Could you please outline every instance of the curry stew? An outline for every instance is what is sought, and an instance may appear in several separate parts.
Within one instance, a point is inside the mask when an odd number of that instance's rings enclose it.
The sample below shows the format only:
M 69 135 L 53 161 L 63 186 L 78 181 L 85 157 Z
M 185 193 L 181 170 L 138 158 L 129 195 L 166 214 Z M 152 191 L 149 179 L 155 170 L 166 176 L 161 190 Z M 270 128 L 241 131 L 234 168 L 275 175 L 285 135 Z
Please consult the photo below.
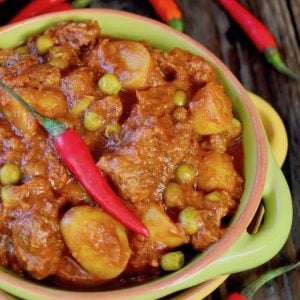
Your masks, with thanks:
M 226 230 L 226 221 L 236 210 L 243 191 L 241 138 L 242 127 L 240 121 L 234 117 L 231 104 L 211 65 L 200 57 L 177 48 L 168 52 L 151 47 L 148 43 L 112 39 L 101 36 L 97 22 L 61 23 L 49 28 L 42 34 L 29 37 L 25 43 L 14 49 L 0 49 L 0 79 L 19 94 L 40 113 L 47 117 L 61 121 L 78 132 L 89 147 L 99 168 L 125 204 L 148 227 L 150 239 L 129 231 L 100 208 L 59 160 L 53 146 L 53 141 L 35 119 L 8 94 L 0 88 L 0 181 L 1 185 L 0 220 L 0 265 L 19 275 L 73 289 L 98 289 L 117 288 L 123 284 L 143 282 L 167 272 L 177 270 L 187 262 L 192 252 L 200 252 L 219 240 Z

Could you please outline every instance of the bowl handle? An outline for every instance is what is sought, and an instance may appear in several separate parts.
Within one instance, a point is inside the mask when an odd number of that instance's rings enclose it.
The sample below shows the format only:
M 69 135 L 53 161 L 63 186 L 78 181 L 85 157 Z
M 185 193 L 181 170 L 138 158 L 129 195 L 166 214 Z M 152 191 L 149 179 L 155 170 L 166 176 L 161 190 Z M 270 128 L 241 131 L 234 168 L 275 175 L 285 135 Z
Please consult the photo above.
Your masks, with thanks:
M 284 175 L 277 164 L 282 165 L 285 159 L 287 152 L 287 134 L 283 122 L 275 110 L 266 101 L 254 94 L 248 93 L 251 99 L 261 117 L 268 139 L 270 145 L 268 149 L 268 167 L 265 186 L 262 199 L 265 209 L 264 219 L 263 223 L 256 233 L 251 235 L 246 230 L 239 239 L 217 263 L 222 269 L 222 273 L 233 273 L 249 269 L 257 266 L 269 260 L 280 251 L 288 236 L 291 227 L 292 219 L 292 201 L 290 191 Z M 276 242 L 274 242 L 274 236 L 276 236 Z M 278 222 L 279 219 L 286 221 Z
M 291 196 L 287 182 L 282 172 L 275 161 L 269 147 L 269 160 L 267 173 L 267 177 L 262 200 L 265 207 L 265 213 L 263 223 L 256 233 L 251 235 L 246 230 L 238 240 L 221 258 L 211 265 L 212 269 L 219 270 L 219 274 L 221 269 L 223 274 L 239 272 L 245 270 L 253 268 L 264 263 L 269 260 L 280 251 L 286 240 L 289 234 L 292 222 L 292 203 Z
M 289 234 L 292 221 L 292 204 L 290 190 L 283 174 L 275 160 L 269 146 L 268 152 L 269 158 L 266 183 L 263 194 L 262 200 L 265 207 L 265 211 L 263 223 L 255 234 L 250 234 L 245 230 L 240 237 L 221 257 L 197 272 L 197 275 L 190 280 L 183 281 L 177 285 L 178 290 L 191 287 L 197 284 L 222 275 L 244 271 L 260 265 L 266 262 L 278 253 L 284 244 Z

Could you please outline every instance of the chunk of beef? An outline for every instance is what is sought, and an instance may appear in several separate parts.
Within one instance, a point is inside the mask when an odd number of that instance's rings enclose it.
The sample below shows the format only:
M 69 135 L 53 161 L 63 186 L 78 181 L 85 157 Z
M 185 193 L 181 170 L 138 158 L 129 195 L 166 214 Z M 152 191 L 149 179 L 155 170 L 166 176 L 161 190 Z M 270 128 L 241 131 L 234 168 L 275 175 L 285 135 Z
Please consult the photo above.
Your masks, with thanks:
M 190 132 L 187 124 L 175 126 L 168 116 L 158 119 L 153 118 L 153 124 L 141 126 L 131 130 L 124 130 L 127 134 L 117 149 L 110 152 L 106 152 L 101 158 L 98 165 L 103 171 L 109 175 L 120 192 L 125 199 L 129 199 L 134 202 L 144 200 L 159 199 L 166 183 L 172 178 L 175 167 L 183 158 L 187 152 L 190 144 Z
M 24 145 L 21 142 L 21 138 L 16 135 L 11 128 L 9 123 L 7 120 L 1 119 L 0 120 L 0 164 L 3 164 L 9 162 L 13 162 L 17 164 L 21 164 L 23 153 L 25 149 Z
M 210 245 L 218 241 L 221 237 L 223 233 L 223 231 L 220 227 L 220 223 L 218 219 L 217 219 L 214 211 L 206 210 L 202 210 L 200 211 L 201 223 L 201 227 L 197 233 L 192 236 L 191 242 L 194 248 L 200 251 L 204 250 L 206 248 Z
M 78 288 L 86 287 L 84 288 L 100 285 L 104 280 L 99 279 L 85 270 L 71 257 L 67 255 L 63 255 L 60 260 L 58 267 L 54 275 L 55 280 L 56 280 L 65 286 Z
M 39 89 L 40 88 L 58 88 L 60 85 L 60 81 L 61 77 L 60 72 L 58 69 L 47 64 L 39 64 L 35 56 L 19 54 L 15 52 L 6 50 L 0 50 L 0 78 L 12 87 L 26 87 L 28 86 Z
M 166 52 L 162 50 L 154 49 L 151 53 L 153 58 L 167 79 L 176 81 L 185 82 L 187 87 L 190 87 L 191 84 L 201 87 L 207 83 L 216 80 L 216 76 L 214 71 L 211 65 L 201 57 L 188 52 L 178 48 L 173 48 L 170 52 Z
M 164 86 L 155 87 L 145 91 L 136 91 L 136 96 L 138 101 L 137 112 L 141 122 L 142 122 L 149 118 L 149 116 L 161 117 L 172 112 L 175 106 L 172 98 L 176 92 L 176 88 L 171 85 L 162 85 Z
M 60 201 L 54 197 L 47 179 L 36 177 L 25 184 L 18 186 L 11 186 L 9 190 L 9 201 L 4 201 L 4 206 L 6 219 L 8 220 L 9 228 L 12 232 L 12 242 L 17 261 L 21 268 L 37 279 L 43 279 L 56 271 L 60 257 L 63 248 L 63 244 L 58 223 L 58 212 Z
M 87 96 L 93 96 L 97 94 L 96 85 L 96 79 L 93 71 L 87 68 L 83 67 L 82 68 L 78 68 L 74 70 L 64 77 L 62 81 L 62 89 L 68 100 L 70 108 L 71 107 L 84 97 Z
M 100 29 L 96 21 L 86 21 L 78 23 L 74 22 L 62 22 L 56 25 L 51 27 L 47 30 L 46 30 L 44 34 L 54 39 L 56 45 L 57 44 L 62 45 L 66 44 L 77 50 L 84 50 L 93 48 L 97 41 L 100 35 Z
M 46 217 L 36 213 L 30 213 L 30 212 L 23 215 L 20 219 L 16 220 L 12 230 L 13 242 L 18 262 L 21 267 L 33 277 L 37 279 L 42 279 L 50 275 L 55 273 L 58 266 L 63 246 L 63 243 L 60 235 L 59 226 L 57 220 Z
M 161 182 L 161 178 L 156 174 L 162 174 L 164 163 L 163 161 L 164 155 L 160 138 L 161 136 L 155 132 L 155 128 L 147 127 L 146 126 L 135 130 L 130 135 L 129 140 L 124 146 L 123 142 L 121 146 L 117 151 L 109 153 L 109 151 L 103 155 L 98 163 L 98 165 L 103 171 L 109 175 L 120 192 L 123 197 L 134 202 L 148 199 L 153 197 L 157 190 Z
M 117 123 L 119 119 L 122 114 L 123 110 L 122 104 L 119 96 L 107 96 L 105 97 L 94 102 L 93 102 L 89 108 L 89 111 L 93 111 L 102 116 L 105 121 L 106 124 L 111 123 Z

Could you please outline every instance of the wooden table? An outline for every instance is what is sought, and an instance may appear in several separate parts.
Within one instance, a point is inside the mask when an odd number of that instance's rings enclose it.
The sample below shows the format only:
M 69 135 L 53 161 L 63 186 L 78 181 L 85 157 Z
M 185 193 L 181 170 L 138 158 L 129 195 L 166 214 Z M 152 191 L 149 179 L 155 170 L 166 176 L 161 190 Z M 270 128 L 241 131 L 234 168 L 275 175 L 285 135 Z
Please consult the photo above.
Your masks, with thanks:
M 227 295 L 236 290 L 240 290 L 255 279 L 258 275 L 271 268 L 295 262 L 299 258 L 300 246 L 300 112 L 300 84 L 276 72 L 257 51 L 245 35 L 221 8 L 217 5 L 216 1 L 208 0 L 177 0 L 185 19 L 186 33 L 207 47 L 227 65 L 247 89 L 261 96 L 271 103 L 280 114 L 285 123 L 289 138 L 289 151 L 283 170 L 289 183 L 293 197 L 294 219 L 292 231 L 286 244 L 280 253 L 269 262 L 258 268 L 230 276 L 228 280 L 207 299 L 212 300 L 226 299 Z M 287 64 L 300 74 L 300 0 L 242 0 L 240 1 L 265 23 L 277 39 L 282 54 Z M 269 283 L 256 293 L 255 299 L 290 300 L 300 299 L 300 270 L 295 270 Z M 147 1 L 135 0 L 112 0 L 108 1 L 95 0 L 92 6 L 114 8 L 130 11 L 154 18 L 157 18 Z
M 203 44 L 222 60 L 232 71 L 247 89 L 261 96 L 271 103 L 280 114 L 285 123 L 289 138 L 289 151 L 283 170 L 289 183 L 293 197 L 294 219 L 292 231 L 286 244 L 280 253 L 269 262 L 258 268 L 230 276 L 228 280 L 207 299 L 212 300 L 226 299 L 227 295 L 233 291 L 240 290 L 255 279 L 258 275 L 271 268 L 295 262 L 299 258 L 300 246 L 300 224 L 299 220 L 300 214 L 300 84 L 276 72 L 257 51 L 245 35 L 221 8 L 213 0 L 176 0 L 183 11 L 186 27 L 186 33 Z M 279 43 L 282 54 L 287 64 L 300 74 L 300 0 L 241 0 L 240 2 L 246 6 L 270 28 Z M 289 300 L 300 299 L 300 270 L 295 270 L 269 283 L 257 292 L 255 299 Z M 121 9 L 141 14 L 153 18 L 158 18 L 146 0 L 95 0 L 91 7 L 101 7 Z M 2 10 L 0 23 L 4 23 L 7 13 Z

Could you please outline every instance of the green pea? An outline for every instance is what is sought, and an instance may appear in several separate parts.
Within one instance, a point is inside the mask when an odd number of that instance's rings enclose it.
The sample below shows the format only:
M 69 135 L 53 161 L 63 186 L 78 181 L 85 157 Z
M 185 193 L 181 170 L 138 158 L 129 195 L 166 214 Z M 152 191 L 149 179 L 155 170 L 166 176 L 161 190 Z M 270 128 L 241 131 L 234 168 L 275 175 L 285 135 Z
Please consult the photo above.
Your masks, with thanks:
M 181 251 L 178 251 L 174 252 L 170 252 L 166 254 L 165 254 L 161 257 L 161 261 L 160 263 L 163 270 L 168 271 L 175 271 L 183 267 L 184 265 L 184 255 Z
M 180 187 L 177 183 L 173 182 L 170 182 L 166 187 L 164 191 L 164 198 L 166 206 L 171 207 L 181 206 L 183 201 L 183 193 Z
M 62 70 L 66 69 L 69 65 L 69 63 L 68 59 L 61 57 L 54 57 L 50 59 L 49 62 L 50 65 L 61 70 Z
M 196 175 L 196 173 L 193 167 L 188 164 L 184 163 L 183 163 L 177 167 L 175 173 L 175 178 L 177 182 L 186 184 L 193 183 Z
M 110 137 L 115 135 L 119 133 L 121 130 L 121 126 L 118 124 L 109 124 L 106 126 L 105 133 L 105 137 L 110 138 Z
M 21 46 L 15 49 L 15 53 L 16 52 L 19 54 L 29 54 L 29 50 L 27 46 L 25 45 L 23 46 Z
M 179 122 L 182 121 L 186 120 L 187 118 L 187 110 L 183 107 L 177 107 L 174 111 L 172 115 L 175 120 Z
M 13 203 L 14 202 L 13 198 L 11 194 L 11 189 L 10 191 L 11 186 L 7 185 L 1 188 L 1 196 L 2 202 L 4 207 L 6 208 L 10 207 Z
M 54 43 L 53 39 L 47 36 L 43 35 L 41 36 L 40 36 L 36 39 L 36 43 L 38 54 L 43 55 L 47 53 L 50 48 L 54 45 Z
M 95 97 L 89 96 L 85 96 L 85 97 L 74 105 L 71 111 L 71 114 L 76 117 L 78 116 L 85 110 L 89 107 L 91 103 L 94 98 Z
M 98 114 L 94 112 L 85 112 L 84 117 L 84 128 L 89 131 L 96 131 L 103 125 L 104 121 L 102 117 Z
M 199 216 L 197 211 L 195 208 L 191 207 L 186 207 L 180 212 L 179 217 L 179 221 L 186 233 L 190 235 L 197 233 L 200 228 L 201 224 L 201 220 L 199 220 Z
M 173 101 L 176 106 L 183 106 L 185 105 L 187 100 L 187 96 L 186 92 L 182 90 L 177 90 L 179 91 L 176 91 L 173 97 Z
M 241 135 L 242 129 L 242 125 L 240 121 L 238 119 L 234 118 L 233 118 L 231 122 L 231 125 L 229 129 L 228 130 L 229 136 L 234 139 L 235 138 L 236 138 Z
M 16 184 L 17 183 L 21 180 L 22 176 L 22 173 L 20 169 L 17 165 L 10 163 L 6 163 L 8 164 L 3 165 L 0 170 L 0 181 L 2 185 Z
M 206 200 L 214 202 L 218 202 L 222 200 L 222 198 L 221 193 L 220 193 L 216 191 L 210 193 L 206 195 L 205 194 L 204 200 Z
M 114 95 L 118 94 L 122 87 L 120 82 L 115 74 L 107 73 L 101 77 L 98 82 L 98 86 L 101 91 L 106 94 L 110 95 Z

